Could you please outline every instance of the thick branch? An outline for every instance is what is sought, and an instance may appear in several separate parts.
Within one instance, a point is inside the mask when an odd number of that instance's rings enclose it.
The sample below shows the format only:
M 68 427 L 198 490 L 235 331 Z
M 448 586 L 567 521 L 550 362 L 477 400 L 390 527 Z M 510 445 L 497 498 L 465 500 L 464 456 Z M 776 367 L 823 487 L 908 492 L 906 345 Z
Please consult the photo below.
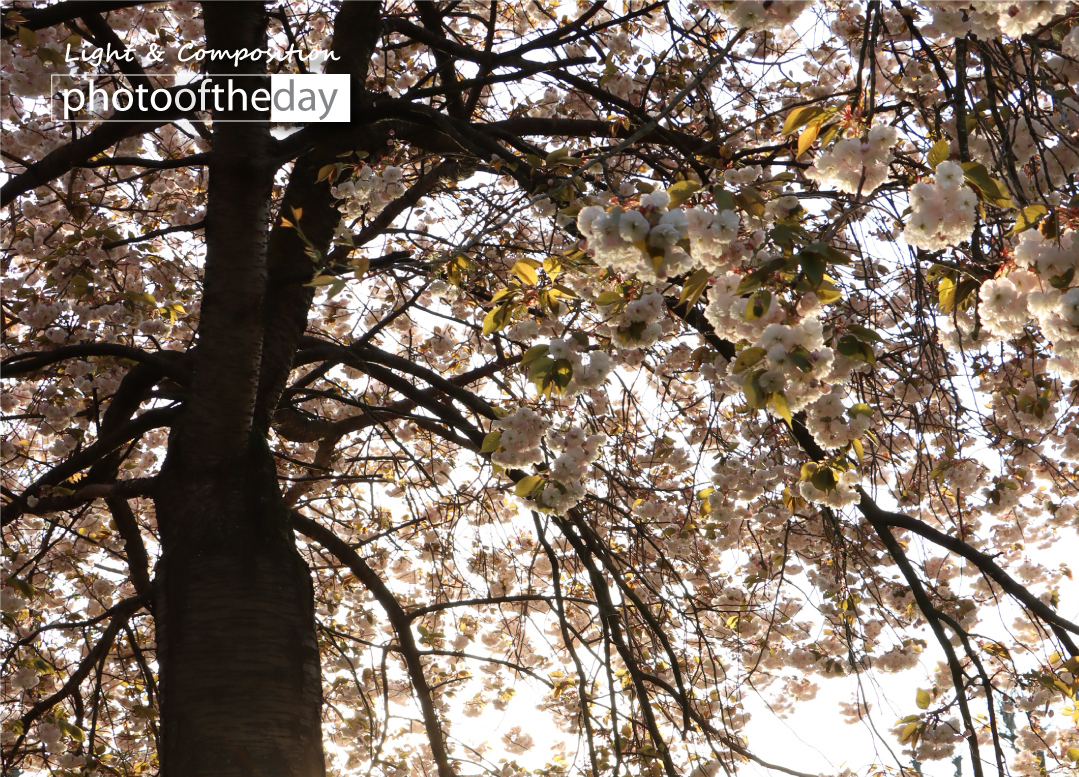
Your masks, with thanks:
M 441 724 L 424 673 L 421 657 L 411 630 L 410 618 L 386 585 L 357 552 L 331 531 L 293 509 L 291 513 L 293 525 L 299 533 L 323 546 L 353 573 L 382 606 L 397 636 L 408 673 L 418 698 L 429 744 L 437 766 L 439 777 L 457 777 L 450 765 Z

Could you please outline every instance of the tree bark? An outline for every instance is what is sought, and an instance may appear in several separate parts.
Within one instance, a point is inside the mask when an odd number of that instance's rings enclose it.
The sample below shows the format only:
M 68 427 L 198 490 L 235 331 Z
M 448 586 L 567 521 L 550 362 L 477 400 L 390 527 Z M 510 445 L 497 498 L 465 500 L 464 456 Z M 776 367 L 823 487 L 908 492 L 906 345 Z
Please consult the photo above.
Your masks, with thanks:
M 324 773 L 321 731 L 321 681 L 310 572 L 296 549 L 289 514 L 279 491 L 273 457 L 263 438 L 253 435 L 249 451 L 216 471 L 181 466 L 163 473 L 157 505 L 163 548 L 154 583 L 158 659 L 161 675 L 161 761 L 163 777 L 321 777 Z
M 310 571 L 297 550 L 289 516 L 277 482 L 275 463 L 262 424 L 255 424 L 257 392 L 263 369 L 264 316 L 267 304 L 267 247 L 273 174 L 268 123 L 214 122 L 206 221 L 206 260 L 199 330 L 191 384 L 182 414 L 172 431 L 155 498 L 162 553 L 154 574 L 153 596 L 160 678 L 161 774 L 166 777 L 321 777 L 325 773 L 321 731 L 321 680 Z M 204 3 L 207 49 L 257 49 L 266 47 L 266 9 L 263 3 Z M 257 63 L 243 62 L 237 70 L 228 63 L 215 63 L 213 73 L 261 72 Z M 236 82 L 248 91 L 258 87 L 262 79 L 242 78 Z

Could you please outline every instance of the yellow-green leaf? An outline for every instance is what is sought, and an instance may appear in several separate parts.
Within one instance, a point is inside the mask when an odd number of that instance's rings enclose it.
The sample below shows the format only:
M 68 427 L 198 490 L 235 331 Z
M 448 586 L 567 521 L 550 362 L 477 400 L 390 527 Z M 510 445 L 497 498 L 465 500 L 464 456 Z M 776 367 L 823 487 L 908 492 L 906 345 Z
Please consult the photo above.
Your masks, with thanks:
M 321 181 L 329 178 L 332 173 L 336 170 L 338 164 L 327 164 L 320 168 L 315 182 L 321 182 Z
M 596 301 L 597 305 L 606 306 L 615 304 L 626 301 L 624 296 L 621 293 L 613 291 L 603 291 L 597 296 Z
M 85 739 L 85 735 L 83 731 L 80 727 L 70 724 L 65 721 L 59 721 L 59 729 L 77 743 L 82 743 Z
M 1008 233 L 1010 235 L 1015 235 L 1033 227 L 1037 225 L 1038 221 L 1048 213 L 1047 209 L 1044 205 L 1036 204 L 1027 207 L 1021 210 L 1017 218 L 1015 223 Z
M 804 130 L 799 135 L 796 158 L 799 157 L 809 149 L 818 136 L 821 126 L 820 121 L 815 121 L 808 124 Z
M 26 26 L 20 26 L 18 30 L 18 37 L 23 46 L 32 50 L 37 48 L 38 44 L 36 33 Z
M 522 367 L 527 367 L 535 361 L 549 352 L 549 344 L 541 344 L 528 348 L 522 357 L 521 364 Z
M 900 739 L 900 743 L 906 743 L 919 728 L 922 724 L 919 722 L 913 722 L 907 724 L 903 730 Z
M 666 191 L 671 199 L 669 207 L 672 209 L 678 207 L 687 200 L 695 193 L 701 189 L 701 185 L 695 181 L 684 180 L 675 183 Z
M 924 710 L 928 709 L 931 701 L 931 696 L 925 689 L 917 689 L 916 696 L 916 703 L 918 708 Z
M 938 284 L 938 303 L 942 312 L 947 313 L 952 313 L 955 309 L 955 303 L 956 285 L 954 281 L 947 277 L 943 277 Z
M 481 453 L 492 453 L 498 450 L 501 442 L 502 432 L 497 430 L 485 435 L 481 447 Z
M 792 424 L 792 415 L 787 401 L 782 392 L 776 392 L 771 397 L 771 402 L 774 409 L 789 425 Z
M 1068 759 L 1074 762 L 1079 762 L 1079 748 L 1073 747 L 1067 750 L 1065 754 Z
M 946 139 L 941 139 L 934 144 L 927 155 L 927 164 L 934 169 L 942 162 L 948 158 L 950 151 L 950 142 Z
M 513 265 L 512 270 L 522 281 L 528 285 L 533 286 L 538 283 L 538 276 L 535 268 L 526 260 L 519 260 Z
M 498 331 L 505 327 L 509 322 L 511 309 L 509 305 L 498 305 L 488 312 L 483 321 L 483 327 L 482 331 L 484 335 L 488 335 Z
M 766 405 L 767 398 L 759 384 L 759 377 L 764 371 L 760 371 L 750 376 L 745 382 L 743 386 L 743 392 L 746 398 L 748 406 L 753 410 L 761 409 Z
M 737 354 L 733 368 L 734 373 L 742 371 L 752 366 L 758 362 L 765 356 L 766 352 L 764 348 L 757 346 L 751 346 L 744 349 Z
M 560 148 L 548 154 L 546 158 L 546 165 L 551 166 L 561 161 L 570 156 L 570 151 L 566 148 Z
M 701 296 L 707 287 L 711 274 L 710 270 L 704 268 L 699 270 L 689 277 L 684 284 L 680 298 L 680 303 L 686 303 L 686 309 L 692 308 L 697 301 Z
M 315 287 L 328 286 L 332 284 L 337 280 L 336 276 L 331 275 L 317 274 L 309 282 L 303 285 L 310 287 Z
M 533 475 L 524 477 L 516 483 L 515 490 L 515 494 L 520 497 L 526 497 L 534 491 L 543 481 L 543 476 Z
M 966 162 L 961 164 L 965 172 L 965 180 L 972 185 L 985 201 L 998 207 L 1007 208 L 1015 207 L 1009 193 L 1004 185 L 991 177 L 986 167 L 979 162 Z
M 787 116 L 785 120 L 782 132 L 786 135 L 792 134 L 800 128 L 804 126 L 814 119 L 824 114 L 825 110 L 817 105 L 810 105 L 806 106 L 801 106 L 792 110 Z

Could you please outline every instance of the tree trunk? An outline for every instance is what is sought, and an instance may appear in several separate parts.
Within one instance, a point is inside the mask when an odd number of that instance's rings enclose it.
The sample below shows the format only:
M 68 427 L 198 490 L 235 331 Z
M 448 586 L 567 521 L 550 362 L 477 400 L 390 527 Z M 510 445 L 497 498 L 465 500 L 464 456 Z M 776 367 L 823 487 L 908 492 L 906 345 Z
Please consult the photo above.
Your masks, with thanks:
M 161 760 L 163 777 L 212 777 L 251 776 L 312 777 L 324 774 L 321 734 L 321 680 L 309 568 L 297 552 L 287 509 L 279 493 L 273 457 L 263 440 L 255 436 L 245 457 L 215 470 L 180 468 L 166 472 L 157 511 L 164 524 L 174 528 L 157 568 L 154 590 L 158 659 L 161 675 Z
M 206 218 L 206 259 L 194 373 L 181 418 L 172 432 L 155 499 L 162 551 L 152 586 L 160 678 L 161 768 L 163 777 L 319 777 L 325 774 L 321 734 L 321 680 L 310 572 L 297 550 L 287 508 L 281 496 L 264 424 L 255 422 L 259 380 L 280 384 L 280 376 L 263 376 L 264 317 L 267 303 L 267 243 L 273 175 L 268 124 L 215 121 Z M 257 49 L 266 47 L 265 6 L 261 3 L 204 3 L 207 49 Z M 220 62 L 213 65 L 213 73 L 261 73 L 258 63 L 241 62 L 239 68 Z M 247 91 L 259 87 L 261 79 L 241 78 L 235 82 Z M 270 366 L 287 374 L 290 362 Z

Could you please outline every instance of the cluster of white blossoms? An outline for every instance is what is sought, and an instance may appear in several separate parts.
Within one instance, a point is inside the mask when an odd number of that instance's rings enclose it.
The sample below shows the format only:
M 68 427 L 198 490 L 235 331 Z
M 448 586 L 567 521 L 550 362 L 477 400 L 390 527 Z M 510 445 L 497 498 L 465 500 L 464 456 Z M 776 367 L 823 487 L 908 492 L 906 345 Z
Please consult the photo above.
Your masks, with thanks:
M 512 414 L 494 422 L 493 428 L 501 431 L 501 450 L 492 454 L 492 462 L 506 468 L 527 466 L 543 460 L 543 453 L 540 447 L 544 434 L 551 425 L 547 420 L 530 408 L 521 407 Z
M 870 131 L 866 140 L 847 138 L 839 141 L 818 156 L 811 167 L 805 171 L 805 177 L 846 193 L 868 195 L 887 180 L 889 172 L 889 165 L 893 158 L 892 148 L 897 144 L 897 130 L 889 125 L 876 125 Z
M 744 186 L 758 179 L 762 174 L 763 170 L 760 165 L 750 165 L 738 168 L 733 168 L 724 172 L 723 177 L 724 183 L 729 186 Z
M 782 392 L 792 413 L 807 408 L 811 402 L 821 395 L 823 379 L 830 377 L 835 357 L 833 349 L 823 345 L 823 327 L 819 319 L 809 316 L 796 323 L 768 325 L 752 346 L 764 350 L 764 356 L 754 369 L 764 368 L 758 379 L 761 389 L 768 393 Z M 740 377 L 733 372 L 737 362 L 732 362 L 728 367 L 727 385 L 736 385 Z
M 824 394 L 807 408 L 806 427 L 823 448 L 836 448 L 843 447 L 852 440 L 860 438 L 870 426 L 871 413 L 852 413 L 844 405 L 840 390 L 833 389 L 830 393 Z
M 1020 333 L 1030 320 L 1025 295 L 1036 291 L 1040 284 L 1033 274 L 1023 271 L 1018 271 L 1006 276 L 992 279 L 984 283 L 979 291 L 980 306 L 979 311 L 982 325 L 995 336 L 1004 339 L 1010 338 Z M 1043 307 L 1041 298 L 1036 304 L 1039 309 Z M 1039 294 L 1039 298 L 1047 295 Z
M 403 180 L 403 168 L 395 166 L 387 166 L 379 173 L 374 172 L 370 166 L 364 165 L 353 178 L 331 187 L 331 194 L 341 201 L 337 209 L 349 218 L 358 218 L 362 213 L 366 205 L 369 212 L 377 212 L 394 199 L 403 195 L 406 190 Z
M 608 440 L 605 434 L 589 434 L 580 426 L 571 426 L 564 434 L 548 433 L 548 443 L 552 449 L 561 452 L 548 471 L 551 478 L 537 498 L 538 504 L 545 509 L 555 513 L 563 513 L 581 501 L 586 494 L 582 481 L 587 474 L 591 464 L 599 458 L 601 448 Z
M 664 298 L 660 293 L 652 291 L 635 300 L 628 302 L 622 312 L 611 323 L 617 327 L 612 333 L 613 339 L 622 347 L 628 349 L 645 348 L 655 343 L 663 333 L 663 328 L 660 322 L 666 309 Z
M 1018 268 L 1005 276 L 990 280 L 983 284 L 979 292 L 980 303 L 979 312 L 983 326 L 995 337 L 1005 339 L 1016 336 L 1033 319 L 1037 321 L 1042 333 L 1051 344 L 1054 352 L 1053 368 L 1066 378 L 1079 377 L 1079 288 L 1064 289 L 1055 287 L 1072 278 L 1079 270 L 1079 242 L 1074 231 L 1063 232 L 1058 241 L 1046 239 L 1035 229 L 1023 232 L 1013 255 Z
M 747 248 L 737 240 L 741 219 L 736 211 L 726 210 L 713 214 L 699 208 L 667 210 L 671 196 L 662 189 L 641 196 L 639 209 L 624 209 L 617 207 L 607 210 L 599 206 L 587 206 L 578 213 L 577 226 L 598 264 L 616 273 L 633 274 L 644 280 L 678 276 L 700 265 L 714 271 L 731 267 L 747 255 Z
M 585 362 L 585 354 L 580 352 L 580 343 L 574 338 L 567 339 L 554 339 L 550 341 L 548 354 L 552 359 L 569 361 L 572 366 L 572 379 L 563 393 L 568 396 L 572 396 L 583 391 L 593 389 L 603 385 L 613 366 L 609 354 L 599 350 L 588 352 L 588 360 Z
M 964 184 L 964 170 L 957 162 L 943 161 L 937 166 L 933 183 L 919 182 L 912 187 L 910 194 L 911 215 L 903 234 L 907 244 L 928 250 L 935 250 L 955 245 L 970 237 L 974 227 L 976 198 L 974 191 Z
M 713 326 L 717 335 L 732 342 L 744 339 L 752 342 L 758 339 L 770 324 L 778 323 L 786 316 L 775 296 L 761 298 L 745 297 L 737 291 L 745 277 L 736 273 L 728 272 L 713 279 L 713 284 L 708 291 L 709 301 L 704 313 L 705 317 Z M 750 320 L 746 320 L 746 311 L 749 304 L 760 304 L 755 316 Z
M 931 6 L 931 23 L 919 25 L 921 33 L 928 38 L 964 38 L 970 33 L 983 40 L 991 40 L 1000 36 L 1018 37 L 1033 31 L 1051 20 L 1053 16 L 1066 13 L 1068 6 L 1064 0 L 964 0 L 939 0 Z
M 953 717 L 947 720 L 940 720 L 934 724 L 927 723 L 920 729 L 914 750 L 915 756 L 919 761 L 938 760 L 950 757 L 954 754 L 956 745 L 962 743 L 964 736 L 965 726 L 957 719 Z M 890 730 L 897 738 L 903 741 L 903 735 L 911 721 L 901 721 Z
M 760 0 L 708 0 L 707 6 L 721 18 L 737 28 L 746 28 L 752 32 L 782 29 L 791 25 L 808 8 L 812 5 L 812 0 L 789 0 L 785 2 L 764 2 Z

